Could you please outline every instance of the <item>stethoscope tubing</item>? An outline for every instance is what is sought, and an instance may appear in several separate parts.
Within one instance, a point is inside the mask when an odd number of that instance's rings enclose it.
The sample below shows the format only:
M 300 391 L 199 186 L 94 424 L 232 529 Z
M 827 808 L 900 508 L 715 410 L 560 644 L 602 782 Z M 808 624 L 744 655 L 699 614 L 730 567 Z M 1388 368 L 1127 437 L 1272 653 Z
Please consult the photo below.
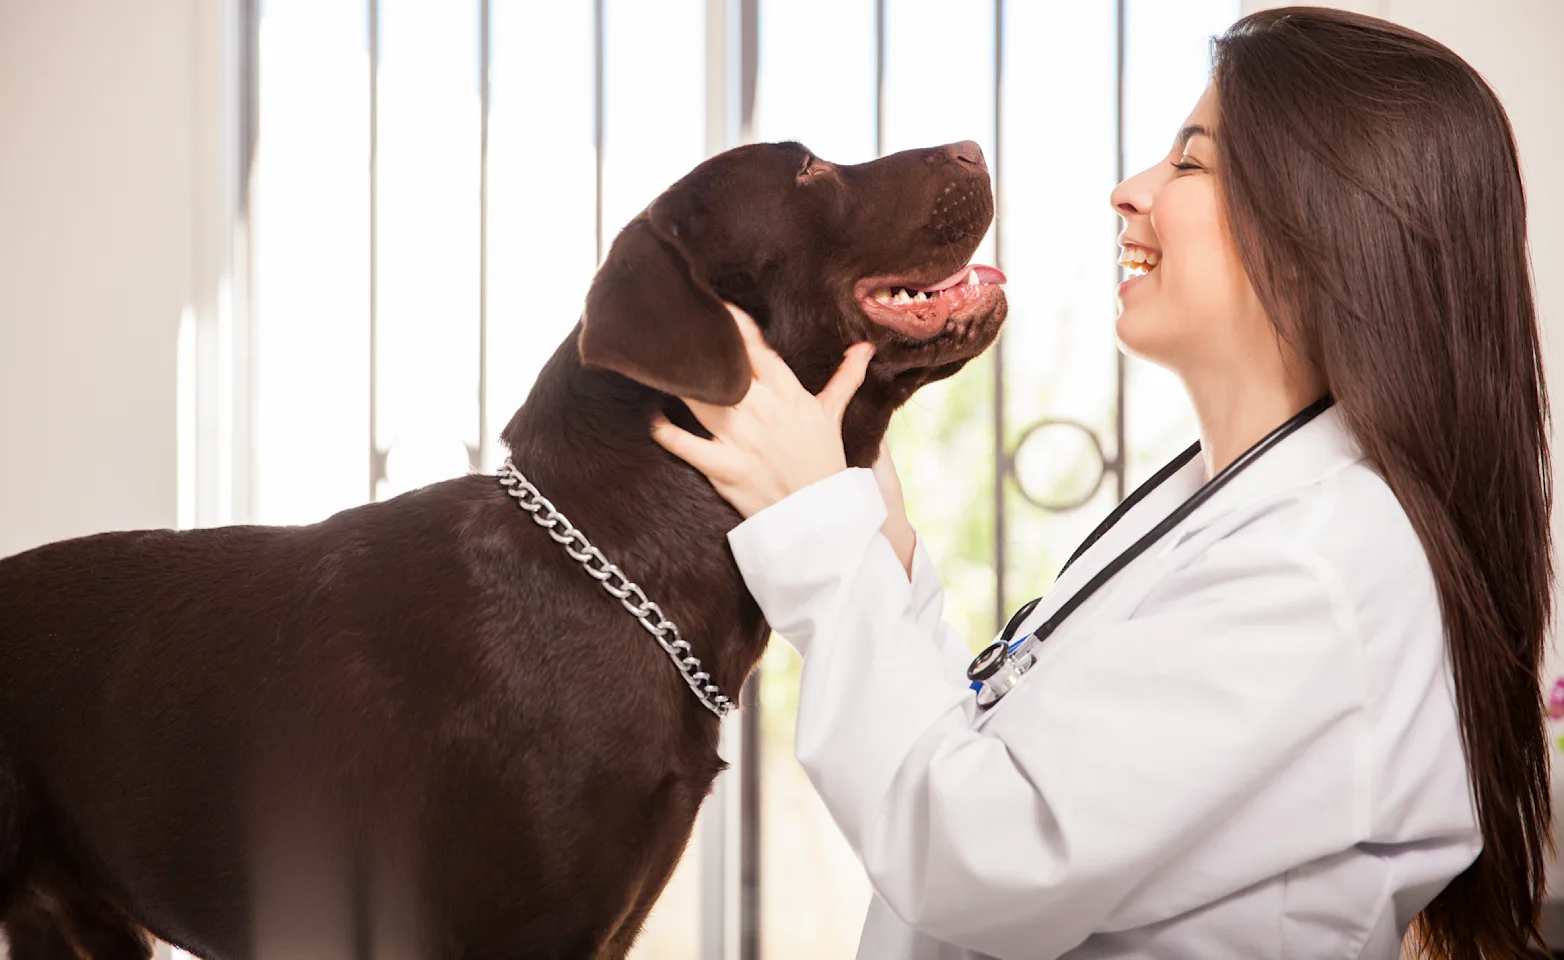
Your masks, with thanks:
M 1128 548 L 1113 558 L 1021 643 L 1013 642 L 1014 634 L 1043 598 L 1028 602 L 1014 614 L 996 641 L 978 655 L 968 668 L 968 677 L 983 709 L 996 703 L 1032 664 L 1031 648 L 1047 639 L 1065 621 L 1111 579 L 1189 517 L 1251 464 L 1333 405 L 1334 399 L 1327 394 L 1295 414 L 1234 460 Z M 1171 460 L 1115 508 L 1079 546 L 1061 570 L 1061 574 L 1120 521 L 1132 508 L 1202 452 L 1198 441 Z M 1011 675 L 1003 679 L 1008 664 Z

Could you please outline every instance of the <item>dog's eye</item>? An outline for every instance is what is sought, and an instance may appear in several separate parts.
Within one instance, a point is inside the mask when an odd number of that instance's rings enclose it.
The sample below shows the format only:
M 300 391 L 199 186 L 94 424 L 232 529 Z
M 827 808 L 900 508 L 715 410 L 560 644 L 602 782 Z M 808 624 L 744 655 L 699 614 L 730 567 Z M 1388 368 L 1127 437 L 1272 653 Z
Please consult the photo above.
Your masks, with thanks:
M 810 174 L 815 163 L 815 157 L 806 154 L 798 174 L 800 178 L 806 177 Z

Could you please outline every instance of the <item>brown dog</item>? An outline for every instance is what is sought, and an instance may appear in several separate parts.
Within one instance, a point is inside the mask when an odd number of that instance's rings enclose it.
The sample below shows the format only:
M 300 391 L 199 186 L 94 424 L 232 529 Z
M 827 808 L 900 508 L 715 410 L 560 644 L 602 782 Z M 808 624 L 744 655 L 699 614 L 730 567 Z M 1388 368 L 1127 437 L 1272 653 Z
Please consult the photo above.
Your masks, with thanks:
M 58 543 L 0 561 L 0 909 L 13 960 L 116 960 L 149 955 L 148 932 L 203 956 L 624 957 L 679 857 L 720 764 L 717 718 L 698 702 L 654 640 L 487 476 L 466 476 L 340 513 L 315 526 L 114 533 Z M 659 408 L 686 428 L 700 429 L 674 394 L 730 404 L 745 394 L 752 372 L 723 299 L 747 309 L 807 388 L 820 390 L 851 343 L 869 337 L 879 349 L 843 423 L 848 462 L 870 463 L 894 409 L 922 384 L 950 375 L 994 340 L 1006 311 L 995 271 L 965 268 L 994 214 L 987 170 L 975 143 L 909 151 L 857 166 L 833 166 L 793 143 L 745 146 L 704 162 L 623 229 L 590 289 L 581 326 L 558 349 L 503 434 L 518 467 L 673 619 L 722 690 L 734 696 L 761 654 L 768 631 L 725 546 L 737 516 L 703 479 L 650 440 L 647 420 Z

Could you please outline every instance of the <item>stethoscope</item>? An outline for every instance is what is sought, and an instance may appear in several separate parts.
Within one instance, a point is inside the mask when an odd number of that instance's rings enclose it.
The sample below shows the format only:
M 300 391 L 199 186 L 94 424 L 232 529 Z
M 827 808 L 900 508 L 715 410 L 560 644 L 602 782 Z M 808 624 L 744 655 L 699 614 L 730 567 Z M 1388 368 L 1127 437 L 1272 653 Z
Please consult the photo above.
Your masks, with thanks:
M 1006 695 L 1036 662 L 1035 646 L 1048 638 L 1074 612 L 1112 578 L 1183 521 L 1258 458 L 1329 408 L 1335 401 L 1327 394 L 1293 416 L 1233 461 L 1127 549 L 1109 562 L 1037 629 L 1019 641 L 1013 636 L 1043 598 L 1035 598 L 1017 610 L 997 639 L 972 661 L 966 673 L 980 709 L 990 708 Z M 1198 440 L 1168 463 L 1117 506 L 1074 552 L 1059 573 L 1063 573 L 1137 504 L 1201 453 Z

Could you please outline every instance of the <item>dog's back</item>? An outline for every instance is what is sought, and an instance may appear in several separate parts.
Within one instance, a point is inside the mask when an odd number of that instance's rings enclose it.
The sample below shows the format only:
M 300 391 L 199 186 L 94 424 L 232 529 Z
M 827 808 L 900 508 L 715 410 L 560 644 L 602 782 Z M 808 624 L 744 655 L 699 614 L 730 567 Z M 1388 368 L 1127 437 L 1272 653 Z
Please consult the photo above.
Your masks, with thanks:
M 106 878 L 128 890 L 146 889 L 143 898 L 237 899 L 234 871 L 215 864 L 211 874 L 166 872 L 161 865 L 179 862 L 182 845 L 203 846 L 215 836 L 232 843 L 222 829 L 201 830 L 201 837 L 177 836 L 155 824 L 232 824 L 232 765 L 237 755 L 234 724 L 201 711 L 240 715 L 240 700 L 216 692 L 242 677 L 240 649 L 254 641 L 239 624 L 261 619 L 236 615 L 256 599 L 211 580 L 252 563 L 280 547 L 285 531 L 235 528 L 178 534 L 162 531 L 109 534 L 57 543 L 0 562 L 0 774 L 14 785 L 0 815 L 16 852 L 0 869 L 0 888 L 13 955 L 54 955 L 47 923 L 30 921 L 31 914 L 64 914 L 69 938 L 91 945 L 132 944 L 139 937 L 129 919 L 102 906 L 122 891 L 100 889 Z M 187 646 L 194 624 L 203 619 L 231 627 L 220 635 L 199 638 L 210 655 L 193 658 Z M 200 757 L 200 776 L 165 777 L 174 757 Z M 38 939 L 19 945 L 31 928 Z
M 26 929 L 29 912 L 63 913 L 83 941 L 122 945 L 102 956 L 126 956 L 141 927 L 209 956 L 237 957 L 297 948 L 253 942 L 256 930 L 284 930 L 325 943 L 389 937 L 417 943 L 416 956 L 459 954 L 484 941 L 548 945 L 564 933 L 585 941 L 560 945 L 560 956 L 590 954 L 622 918 L 592 915 L 633 899 L 625 887 L 649 882 L 634 840 L 655 834 L 658 822 L 693 814 L 715 770 L 671 769 L 667 740 L 683 733 L 644 724 L 645 710 L 583 716 L 605 675 L 633 689 L 635 674 L 668 669 L 644 640 L 596 665 L 567 639 L 539 633 L 550 625 L 595 629 L 559 580 L 572 571 L 491 479 L 466 477 L 304 527 L 118 533 L 62 542 L 0 561 L 0 891 L 8 930 Z M 585 849 L 559 840 L 585 837 L 610 842 Z M 639 629 L 621 615 L 598 630 Z

